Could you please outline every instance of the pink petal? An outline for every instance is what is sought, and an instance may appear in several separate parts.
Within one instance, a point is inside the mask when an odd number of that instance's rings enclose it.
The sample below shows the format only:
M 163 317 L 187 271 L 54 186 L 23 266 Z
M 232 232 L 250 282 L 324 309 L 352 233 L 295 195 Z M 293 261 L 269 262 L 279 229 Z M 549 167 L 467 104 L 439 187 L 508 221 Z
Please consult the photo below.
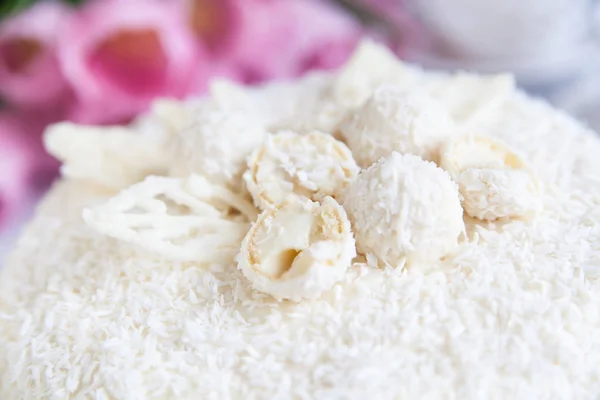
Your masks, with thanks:
M 208 46 L 213 53 L 220 55 L 229 51 L 243 32 L 241 28 L 242 13 L 238 4 L 240 0 L 181 0 L 184 2 L 187 19 L 190 27 L 195 36 Z
M 197 43 L 183 20 L 184 14 L 179 3 L 156 0 L 104 0 L 87 3 L 68 25 L 59 40 L 59 53 L 66 77 L 73 87 L 80 102 L 78 115 L 98 115 L 104 107 L 113 119 L 130 117 L 147 108 L 152 99 L 158 96 L 181 97 L 189 92 L 190 84 L 197 74 L 210 74 L 206 53 Z M 93 110 L 88 112 L 81 109 L 90 106 Z
M 168 61 L 157 33 L 154 29 L 138 30 L 123 30 L 100 43 L 90 55 L 88 59 L 89 67 L 99 79 L 104 79 L 107 84 L 114 84 L 130 95 L 134 96 L 138 95 L 143 96 L 163 91 L 167 82 Z
M 259 81 L 267 79 L 292 77 L 300 75 L 311 69 L 329 69 L 339 67 L 352 52 L 362 34 L 361 25 L 340 9 L 326 2 L 315 0 L 294 0 L 248 1 L 238 0 L 243 10 L 244 35 L 240 40 L 235 50 L 237 58 L 246 71 L 247 81 Z
M 68 17 L 68 10 L 57 2 L 41 2 L 4 22 L 0 26 L 0 93 L 11 101 L 24 106 L 35 106 L 49 102 L 66 93 L 68 88 L 60 70 L 56 55 L 56 34 L 58 29 Z
M 41 132 L 46 121 L 36 120 L 37 115 L 10 115 L 3 112 L 0 116 L 0 173 L 0 227 L 10 222 L 12 218 L 18 215 L 21 209 L 25 205 L 42 190 L 46 188 L 56 175 L 58 168 L 58 163 L 49 156 L 43 149 L 41 141 Z

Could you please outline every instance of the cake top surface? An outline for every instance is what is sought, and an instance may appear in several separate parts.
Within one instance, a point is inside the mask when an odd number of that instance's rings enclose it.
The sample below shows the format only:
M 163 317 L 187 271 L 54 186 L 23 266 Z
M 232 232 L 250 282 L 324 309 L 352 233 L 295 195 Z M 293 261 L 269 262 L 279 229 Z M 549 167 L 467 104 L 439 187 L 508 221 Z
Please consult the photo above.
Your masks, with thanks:
M 596 134 L 556 109 L 515 89 L 511 77 L 427 72 L 398 61 L 384 49 L 366 42 L 342 70 L 249 89 L 223 80 L 213 83 L 209 97 L 182 102 L 160 100 L 150 113 L 129 127 L 91 128 L 61 123 L 46 134 L 47 148 L 64 162 L 63 177 L 45 198 L 0 275 L 0 399 L 335 398 L 592 398 L 600 391 L 600 142 Z M 278 195 L 292 201 L 277 203 Z

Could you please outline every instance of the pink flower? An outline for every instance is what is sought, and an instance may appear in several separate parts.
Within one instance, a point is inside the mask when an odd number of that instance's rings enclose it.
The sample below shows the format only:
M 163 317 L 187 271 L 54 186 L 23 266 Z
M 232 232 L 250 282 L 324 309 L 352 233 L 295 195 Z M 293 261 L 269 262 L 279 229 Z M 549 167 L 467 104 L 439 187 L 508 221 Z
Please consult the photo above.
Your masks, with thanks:
M 67 85 L 60 70 L 56 56 L 56 49 L 57 29 L 64 23 L 68 16 L 68 10 L 56 2 L 40 2 L 12 18 L 7 20 L 0 25 L 0 93 L 10 101 L 25 106 L 38 106 L 52 101 L 67 91 Z
M 184 3 L 184 8 L 189 26 L 194 34 L 215 54 L 222 55 L 231 50 L 232 46 L 236 43 L 240 36 L 244 34 L 242 21 L 243 17 L 240 5 L 244 0 L 180 0 Z M 255 3 L 257 0 L 246 0 L 251 3 Z
M 0 171 L 3 171 L 0 175 L 0 228 L 8 223 L 21 212 L 24 207 L 31 203 L 40 192 L 45 189 L 56 175 L 58 170 L 58 162 L 50 157 L 43 149 L 40 138 L 45 120 L 36 120 L 37 115 L 10 115 L 6 113 L 0 113 Z
M 362 34 L 361 25 L 347 14 L 328 2 L 317 0 L 237 0 L 240 11 L 243 35 L 239 36 L 234 50 L 236 60 L 241 64 L 248 82 L 259 81 L 271 78 L 285 78 L 297 76 L 314 69 L 334 69 L 344 63 L 355 47 Z
M 85 5 L 61 34 L 59 45 L 59 55 L 65 76 L 73 87 L 79 103 L 75 108 L 72 117 L 76 121 L 88 123 L 109 123 L 126 119 L 147 108 L 152 99 L 158 96 L 181 97 L 187 94 L 193 81 L 211 73 L 206 52 L 199 46 L 185 24 L 181 3 L 156 0 L 97 0 Z

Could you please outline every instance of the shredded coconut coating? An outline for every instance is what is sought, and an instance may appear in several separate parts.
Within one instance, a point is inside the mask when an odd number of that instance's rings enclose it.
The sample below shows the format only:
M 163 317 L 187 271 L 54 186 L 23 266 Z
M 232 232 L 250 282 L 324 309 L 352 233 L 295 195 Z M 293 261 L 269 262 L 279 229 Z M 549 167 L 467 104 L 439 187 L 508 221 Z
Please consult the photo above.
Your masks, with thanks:
M 404 155 L 394 152 L 362 172 L 343 194 L 343 204 L 352 223 L 358 250 L 364 255 L 376 257 L 380 265 L 401 265 L 405 261 L 418 263 L 433 261 L 451 253 L 458 245 L 458 237 L 464 232 L 463 211 L 460 204 L 458 188 L 447 173 L 432 163 L 410 154 Z
M 87 180 L 111 189 L 121 189 L 141 180 L 147 175 L 164 173 L 168 168 L 169 160 L 162 147 L 163 141 L 140 134 L 132 129 L 125 127 L 95 127 L 64 122 L 49 126 L 44 135 L 44 143 L 48 152 L 63 162 L 61 172 L 64 177 L 75 179 Z
M 463 206 L 467 214 L 473 217 L 485 220 L 493 220 L 501 218 L 534 218 L 542 208 L 541 192 L 543 187 L 532 170 L 521 156 L 500 140 L 479 135 L 461 135 L 448 142 L 444 148 L 441 158 L 441 166 L 446 169 L 459 185 Z
M 336 197 L 358 174 L 359 168 L 353 158 L 352 154 L 345 144 L 324 133 L 318 132 L 313 132 L 303 135 L 288 131 L 284 131 L 269 137 L 264 145 L 257 149 L 248 160 L 248 169 L 244 174 L 244 180 L 247 188 L 259 208 L 266 209 L 286 201 L 297 199 L 307 199 L 319 201 L 326 196 Z
M 286 299 L 297 301 L 307 298 L 314 298 L 331 289 L 334 284 L 343 279 L 356 254 L 355 245 L 348 219 L 343 208 L 332 197 L 325 197 L 321 204 L 310 200 L 289 202 L 263 212 L 244 238 L 237 260 L 238 267 L 256 290 L 272 295 L 275 299 Z
M 394 86 L 385 85 L 378 88 L 366 103 L 349 116 L 348 120 L 341 125 L 341 135 L 352 151 L 359 165 L 365 168 L 394 151 L 418 155 L 428 160 L 435 160 L 442 144 L 454 131 L 453 122 L 442 105 L 434 99 L 423 93 L 416 91 L 406 91 Z
M 227 111 L 212 107 L 198 114 L 193 124 L 181 131 L 179 135 L 174 157 L 171 164 L 171 176 L 185 177 L 192 173 L 202 175 L 213 182 L 226 185 L 235 191 L 240 190 L 242 175 L 245 169 L 247 157 L 259 146 L 263 143 L 267 136 L 266 128 L 260 121 L 247 113 Z
M 517 90 L 477 118 L 477 132 L 499 139 L 520 153 L 544 186 L 541 198 L 544 207 L 534 221 L 515 220 L 485 221 L 465 217 L 468 240 L 462 241 L 452 254 L 429 268 L 373 268 L 359 263 L 349 267 L 342 280 L 316 298 L 299 302 L 280 301 L 255 289 L 234 263 L 217 264 L 172 260 L 94 231 L 81 219 L 82 209 L 106 202 L 112 196 L 86 180 L 62 179 L 46 197 L 0 273 L 0 400 L 59 399 L 279 399 L 453 399 L 592 399 L 600 393 L 600 212 L 600 140 L 596 134 L 558 110 Z M 450 82 L 452 76 L 426 73 L 421 84 Z

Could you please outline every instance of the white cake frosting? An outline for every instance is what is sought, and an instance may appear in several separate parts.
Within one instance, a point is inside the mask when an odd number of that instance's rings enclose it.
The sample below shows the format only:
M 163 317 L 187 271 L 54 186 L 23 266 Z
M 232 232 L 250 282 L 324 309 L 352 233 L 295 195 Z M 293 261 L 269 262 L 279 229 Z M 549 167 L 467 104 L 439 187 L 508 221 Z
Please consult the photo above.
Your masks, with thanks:
M 221 254 L 213 263 L 202 257 L 181 260 L 127 238 L 169 240 L 175 233 L 184 235 L 171 243 L 192 250 L 188 243 L 202 243 L 202 231 L 180 229 L 187 216 L 220 220 L 218 243 L 232 245 L 256 217 L 248 192 L 226 188 L 206 179 L 194 187 L 185 176 L 157 177 L 181 191 L 166 191 L 166 198 L 142 189 L 132 201 L 122 198 L 131 178 L 145 173 L 135 146 L 129 149 L 135 162 L 124 162 L 123 149 L 99 148 L 114 153 L 126 179 L 116 187 L 104 184 L 115 170 L 86 169 L 86 158 L 69 156 L 81 150 L 57 144 L 71 171 L 48 193 L 0 275 L 0 399 L 302 399 L 595 398 L 600 388 L 600 138 L 565 114 L 504 84 L 495 92 L 499 78 L 426 72 L 386 57 L 376 60 L 372 47 L 369 62 L 353 59 L 351 74 L 346 68 L 325 78 L 332 90 L 318 86 L 319 96 L 301 95 L 314 100 L 305 107 L 314 111 L 312 121 L 328 121 L 333 135 L 342 119 L 362 104 L 373 90 L 400 69 L 392 84 L 442 93 L 439 97 L 456 124 L 455 136 L 467 131 L 495 138 L 519 153 L 544 189 L 539 194 L 542 206 L 534 218 L 503 218 L 490 221 L 464 216 L 466 232 L 451 253 L 420 268 L 408 261 L 379 267 L 359 256 L 344 268 L 337 264 L 334 278 L 313 299 L 279 300 L 257 289 L 237 266 L 232 253 Z M 107 219 L 140 235 L 116 235 L 85 223 L 82 210 L 107 210 Z M 261 104 L 298 103 L 296 98 L 281 98 L 280 82 L 259 88 L 240 88 L 248 97 L 261 96 Z M 307 121 L 304 110 L 297 110 L 301 120 L 264 118 L 265 130 L 296 129 Z M 174 139 L 181 124 L 171 120 L 155 138 Z M 368 65 L 378 65 L 352 88 L 343 83 L 345 77 L 356 79 Z M 111 217 L 110 199 L 119 198 L 119 212 L 129 212 L 126 218 Z M 92 161 L 110 163 L 110 152 Z M 148 226 L 157 230 L 156 236 L 144 230 Z M 124 201 L 138 209 L 125 210 Z M 342 102 L 342 94 L 354 95 Z M 284 85 L 302 85 L 306 80 Z

